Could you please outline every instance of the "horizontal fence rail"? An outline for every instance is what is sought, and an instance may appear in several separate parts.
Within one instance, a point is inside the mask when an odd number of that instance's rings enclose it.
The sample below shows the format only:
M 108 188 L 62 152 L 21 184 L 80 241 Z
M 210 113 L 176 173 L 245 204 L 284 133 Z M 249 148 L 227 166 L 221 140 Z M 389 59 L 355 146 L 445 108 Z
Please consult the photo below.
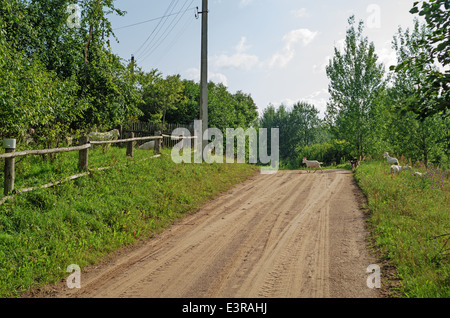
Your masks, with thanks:
M 86 144 L 84 145 L 72 147 L 58 148 L 51 149 L 35 150 L 31 150 L 16 152 L 12 152 L 8 153 L 0 154 L 0 158 L 13 158 L 22 156 L 33 155 L 39 155 L 46 154 L 59 153 L 82 150 L 90 148 L 91 146 L 90 144 Z
M 192 136 L 186 137 L 179 135 L 181 136 L 171 135 L 167 135 L 163 134 L 162 136 L 167 138 L 171 138 L 172 140 L 181 139 L 195 139 L 198 137 L 196 136 Z
M 154 149 L 159 156 L 164 138 L 159 130 L 155 136 L 135 137 L 133 132 L 130 133 L 130 138 L 113 140 L 91 141 L 90 142 L 87 136 L 80 138 L 80 146 L 59 148 L 36 150 L 30 150 L 15 152 L 16 144 L 15 139 L 8 139 L 4 141 L 5 153 L 0 154 L 0 159 L 5 159 L 4 172 L 4 195 L 6 196 L 14 190 L 15 174 L 15 158 L 18 157 L 32 155 L 41 155 L 77 151 L 79 152 L 78 168 L 80 171 L 84 171 L 88 170 L 88 157 L 89 149 L 95 145 L 103 145 L 117 143 L 127 143 L 126 155 L 133 157 L 134 144 L 136 141 L 151 140 L 157 140 L 154 144 Z
M 89 141 L 90 144 L 95 145 L 110 144 L 117 143 L 130 142 L 137 141 L 148 140 L 163 139 L 163 136 L 150 136 L 148 137 L 138 137 L 123 139 L 112 140 L 102 141 Z

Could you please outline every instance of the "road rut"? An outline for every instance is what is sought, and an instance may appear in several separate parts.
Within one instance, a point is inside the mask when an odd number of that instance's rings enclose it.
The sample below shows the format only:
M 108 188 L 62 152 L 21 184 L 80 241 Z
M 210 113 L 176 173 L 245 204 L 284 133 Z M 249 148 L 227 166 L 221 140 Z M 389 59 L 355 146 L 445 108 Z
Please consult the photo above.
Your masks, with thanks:
M 139 297 L 199 298 L 206 297 L 226 298 L 269 297 L 274 298 L 321 297 L 380 297 L 378 289 L 368 289 L 366 267 L 377 262 L 375 256 L 370 255 L 366 246 L 366 231 L 363 212 L 359 208 L 362 193 L 354 182 L 351 171 L 336 169 L 313 173 L 302 171 L 281 171 L 271 175 L 257 175 L 238 185 L 203 206 L 197 213 L 189 215 L 162 233 L 133 249 L 123 253 L 103 264 L 81 271 L 81 289 L 62 288 L 52 297 Z

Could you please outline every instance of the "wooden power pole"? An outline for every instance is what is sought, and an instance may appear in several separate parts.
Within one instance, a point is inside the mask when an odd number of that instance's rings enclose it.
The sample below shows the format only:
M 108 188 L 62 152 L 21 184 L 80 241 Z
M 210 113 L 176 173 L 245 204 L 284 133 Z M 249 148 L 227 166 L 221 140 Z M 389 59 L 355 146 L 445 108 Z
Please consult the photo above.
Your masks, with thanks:
M 202 120 L 202 136 L 198 136 L 202 142 L 202 152 L 208 143 L 208 140 L 203 140 L 203 136 L 204 132 L 208 129 L 208 93 L 207 89 L 208 79 L 208 45 L 207 47 L 208 33 L 208 0 L 202 0 L 202 24 L 201 47 L 201 71 L 200 80 L 201 84 L 200 91 L 200 120 Z

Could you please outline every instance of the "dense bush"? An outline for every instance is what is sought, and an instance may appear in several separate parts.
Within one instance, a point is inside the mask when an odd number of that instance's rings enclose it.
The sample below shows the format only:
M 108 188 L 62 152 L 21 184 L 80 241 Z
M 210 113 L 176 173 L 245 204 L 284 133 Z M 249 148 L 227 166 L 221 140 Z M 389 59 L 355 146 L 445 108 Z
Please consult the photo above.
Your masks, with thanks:
M 317 160 L 324 163 L 326 165 L 334 165 L 344 163 L 348 160 L 353 158 L 354 156 L 351 155 L 351 147 L 350 143 L 344 140 L 333 140 L 330 142 L 326 142 L 318 144 L 309 145 L 303 148 L 299 149 L 298 163 L 301 163 L 303 157 L 313 160 Z

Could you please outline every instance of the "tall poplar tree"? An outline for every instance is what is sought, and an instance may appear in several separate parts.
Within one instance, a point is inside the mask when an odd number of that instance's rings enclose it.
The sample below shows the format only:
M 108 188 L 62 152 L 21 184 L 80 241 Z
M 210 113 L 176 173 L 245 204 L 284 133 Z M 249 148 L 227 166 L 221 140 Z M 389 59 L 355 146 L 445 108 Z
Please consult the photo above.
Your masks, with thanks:
M 354 155 L 359 156 L 366 150 L 368 140 L 374 141 L 374 138 L 370 138 L 373 128 L 377 126 L 376 105 L 377 96 L 384 90 L 384 68 L 382 64 L 378 64 L 374 44 L 363 36 L 363 24 L 362 20 L 355 27 L 355 19 L 352 15 L 348 20 L 349 26 L 346 33 L 345 46 L 343 52 L 335 48 L 333 57 L 326 68 L 327 75 L 330 80 L 329 87 L 330 99 L 327 105 L 326 119 L 335 138 L 349 141 L 354 149 Z

